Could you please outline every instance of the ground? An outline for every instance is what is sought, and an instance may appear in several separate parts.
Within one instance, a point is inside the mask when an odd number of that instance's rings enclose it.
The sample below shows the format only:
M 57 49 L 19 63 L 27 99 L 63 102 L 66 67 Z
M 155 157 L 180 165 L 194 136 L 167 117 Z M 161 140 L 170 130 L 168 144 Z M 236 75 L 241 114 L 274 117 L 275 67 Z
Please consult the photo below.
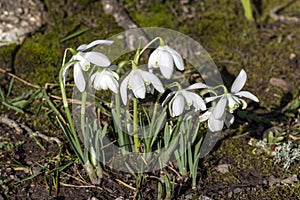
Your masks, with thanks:
M 270 140 L 268 136 L 271 129 L 277 139 L 281 133 L 284 137 L 279 145 L 291 140 L 294 145 L 298 144 L 299 130 L 300 36 L 299 24 L 285 20 L 275 20 L 270 17 L 270 10 L 284 3 L 279 0 L 270 2 L 254 1 L 255 22 L 249 22 L 244 16 L 242 7 L 239 1 L 222 0 L 186 1 L 166 1 L 120 0 L 119 2 L 134 22 L 141 27 L 161 27 L 176 30 L 189 36 L 197 41 L 207 50 L 218 67 L 226 84 L 230 85 L 240 70 L 244 68 L 249 76 L 245 88 L 258 96 L 260 103 L 250 103 L 246 111 L 239 111 L 236 116 L 236 121 L 232 128 L 225 131 L 212 152 L 199 162 L 199 177 L 196 190 L 191 190 L 190 184 L 176 185 L 173 199 L 197 199 L 204 196 L 214 199 L 300 199 L 299 162 L 294 162 L 287 170 L 283 169 L 283 163 L 276 163 L 272 154 L 278 145 L 258 146 L 257 142 L 263 139 Z M 45 135 L 58 138 L 64 143 L 60 147 L 54 142 L 45 140 L 39 137 L 33 137 L 25 130 L 19 132 L 7 123 L 0 123 L 0 199 L 114 199 L 121 197 L 132 199 L 134 192 L 117 180 L 122 180 L 134 185 L 134 181 L 130 174 L 122 174 L 107 169 L 104 173 L 105 177 L 99 185 L 91 185 L 84 171 L 78 163 L 63 134 L 58 127 L 54 115 L 43 97 L 43 89 L 46 83 L 58 83 L 58 73 L 65 48 L 72 47 L 98 39 L 104 39 L 123 31 L 113 16 L 103 11 L 101 1 L 91 0 L 64 1 L 52 0 L 43 0 L 45 19 L 43 25 L 35 31 L 28 34 L 24 40 L 0 48 L 0 68 L 20 77 L 31 84 L 26 84 L 15 79 L 11 89 L 10 85 L 12 76 L 1 70 L 0 77 L 1 92 L 6 94 L 1 96 L 0 111 L 2 121 L 7 118 Z M 151 179 L 141 187 L 142 199 L 152 199 L 157 197 L 156 181 Z M 279 15 L 299 18 L 300 2 L 296 1 L 280 10 Z M 50 90 L 54 94 L 60 94 L 55 86 Z M 25 101 L 19 102 L 14 98 L 20 97 Z

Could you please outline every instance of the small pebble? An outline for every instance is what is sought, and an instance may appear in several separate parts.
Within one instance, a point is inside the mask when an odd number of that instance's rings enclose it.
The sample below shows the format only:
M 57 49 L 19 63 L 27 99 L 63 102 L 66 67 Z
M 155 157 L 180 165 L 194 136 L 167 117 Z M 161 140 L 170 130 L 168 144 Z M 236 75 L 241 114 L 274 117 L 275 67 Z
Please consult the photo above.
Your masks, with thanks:
M 214 200 L 212 199 L 211 198 L 204 195 L 202 195 L 197 199 L 200 200 Z
M 218 172 L 223 174 L 229 172 L 230 166 L 229 164 L 220 164 L 222 165 L 218 165 L 216 168 L 216 169 Z
M 242 191 L 242 189 L 240 188 L 235 188 L 233 191 L 233 193 L 238 194 L 236 193 L 241 193 Z
M 189 194 L 185 196 L 185 199 L 188 200 L 192 199 L 192 195 L 190 194 Z
M 290 91 L 292 90 L 292 86 L 290 85 L 284 80 L 280 78 L 277 78 L 273 77 L 269 80 L 269 84 L 271 84 L 271 85 L 279 88 L 285 91 Z

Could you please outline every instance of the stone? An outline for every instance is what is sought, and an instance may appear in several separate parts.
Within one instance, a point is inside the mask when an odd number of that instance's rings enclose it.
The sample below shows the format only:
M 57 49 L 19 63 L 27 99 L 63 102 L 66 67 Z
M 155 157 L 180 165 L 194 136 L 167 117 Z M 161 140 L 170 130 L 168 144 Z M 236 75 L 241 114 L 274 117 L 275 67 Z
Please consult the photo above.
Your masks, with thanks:
M 230 164 L 221 164 L 217 166 L 216 169 L 219 173 L 223 174 L 229 172 L 229 170 L 231 166 Z
M 0 46 L 8 45 L 9 44 L 22 41 L 27 33 L 33 32 L 43 25 L 45 18 L 45 12 L 43 3 L 39 0 L 17 0 L 13 1 L 9 0 L 1 0 L 0 9 L 0 26 L 2 31 L 0 33 Z
M 292 86 L 290 85 L 284 80 L 280 78 L 277 78 L 273 77 L 269 80 L 269 84 L 273 86 L 277 87 L 285 91 L 290 91 L 292 90 Z

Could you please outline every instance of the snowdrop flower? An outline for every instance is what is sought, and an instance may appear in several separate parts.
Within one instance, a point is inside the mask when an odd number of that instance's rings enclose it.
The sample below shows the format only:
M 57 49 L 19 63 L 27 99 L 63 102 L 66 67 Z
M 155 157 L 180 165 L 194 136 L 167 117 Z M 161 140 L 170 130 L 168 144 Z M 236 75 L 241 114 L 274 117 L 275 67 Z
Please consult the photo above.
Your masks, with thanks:
M 152 72 L 153 68 L 157 68 L 159 67 L 162 74 L 165 78 L 170 79 L 173 73 L 174 63 L 175 63 L 176 68 L 180 70 L 184 70 L 184 66 L 182 57 L 181 56 L 178 52 L 166 45 L 162 46 L 160 46 L 155 50 L 152 53 L 149 58 L 148 63 L 148 67 L 150 72 Z
M 69 62 L 70 64 L 65 68 L 63 72 L 63 75 L 64 83 L 66 78 L 68 69 L 73 65 L 74 67 L 74 81 L 76 86 L 80 92 L 84 91 L 86 87 L 86 82 L 85 80 L 83 71 L 88 71 L 90 68 L 91 64 L 93 64 L 102 67 L 108 67 L 110 64 L 110 60 L 103 54 L 99 52 L 93 52 L 89 51 L 89 50 L 97 45 L 103 44 L 105 45 L 109 45 L 113 43 L 113 41 L 105 40 L 97 40 L 88 44 L 84 44 L 79 46 L 77 49 L 77 53 L 73 56 Z
M 145 97 L 146 90 L 146 86 L 152 85 L 158 92 L 163 93 L 164 89 L 163 85 L 159 79 L 153 74 L 147 71 L 142 70 L 138 69 L 134 69 L 125 77 L 120 86 L 120 91 L 122 100 L 125 105 L 127 104 L 127 97 L 128 99 L 127 93 L 127 89 L 131 89 L 135 97 L 138 98 L 144 99 Z
M 234 118 L 233 114 L 232 114 L 226 110 L 223 115 L 220 119 L 216 119 L 212 113 L 213 113 L 215 107 L 210 107 L 206 112 L 201 115 L 200 116 L 200 122 L 207 121 L 208 121 L 208 128 L 213 132 L 217 132 L 222 130 L 224 126 L 224 122 L 228 128 L 229 128 L 232 123 L 233 125 L 234 119 Z
M 169 103 L 169 111 L 172 117 L 174 117 L 178 116 L 182 114 L 184 110 L 189 110 L 192 105 L 195 109 L 195 111 L 202 110 L 206 110 L 206 106 L 204 101 L 198 94 L 188 91 L 194 89 L 206 88 L 206 85 L 202 83 L 196 83 L 184 89 L 179 89 L 178 91 L 174 91 L 169 94 L 168 95 L 165 100 L 164 99 L 163 106 L 172 96 L 172 98 Z
M 101 68 L 91 76 L 90 81 L 89 83 L 97 90 L 105 90 L 110 89 L 112 92 L 117 93 L 118 93 L 119 84 L 118 83 L 119 75 L 115 72 L 108 68 L 101 70 Z
M 208 102 L 215 101 L 213 100 L 219 99 L 216 105 L 211 111 L 210 115 L 211 115 L 208 120 L 208 124 L 210 125 L 210 130 L 215 131 L 220 129 L 222 123 L 222 128 L 224 123 L 225 122 L 230 122 L 234 120 L 233 116 L 231 116 L 231 113 L 241 105 L 242 105 L 242 109 L 244 109 L 248 106 L 245 100 L 241 99 L 241 97 L 245 97 L 250 99 L 256 102 L 259 102 L 258 98 L 254 95 L 251 93 L 247 91 L 241 91 L 241 90 L 245 84 L 247 77 L 246 73 L 243 69 L 241 71 L 233 83 L 229 94 L 225 89 L 225 93 L 221 95 L 206 98 L 205 101 Z

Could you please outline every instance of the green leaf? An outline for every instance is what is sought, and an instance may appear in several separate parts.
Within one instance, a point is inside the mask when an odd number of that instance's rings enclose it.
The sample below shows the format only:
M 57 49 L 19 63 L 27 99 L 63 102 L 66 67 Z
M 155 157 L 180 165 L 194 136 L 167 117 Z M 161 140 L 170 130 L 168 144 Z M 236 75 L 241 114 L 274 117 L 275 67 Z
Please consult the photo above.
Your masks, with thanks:
M 269 131 L 268 136 L 268 142 L 272 143 L 274 140 L 274 135 L 272 131 Z
M 66 41 L 76 37 L 90 30 L 90 28 L 85 28 L 83 29 L 73 33 L 62 39 L 59 41 L 62 43 Z
M 295 110 L 300 107 L 300 101 L 298 99 L 288 108 L 291 110 Z
M 73 148 L 74 151 L 79 160 L 80 160 L 81 164 L 85 164 L 84 161 L 84 155 L 83 155 L 79 152 L 82 152 L 80 144 L 77 144 L 71 131 L 60 119 L 59 117 L 56 117 L 58 121 L 58 122 L 67 138 L 70 143 L 72 148 Z
M 13 79 L 11 79 L 7 93 L 6 97 L 7 95 L 7 97 L 10 96 L 14 82 L 14 77 L 11 78 Z
M 274 140 L 274 143 L 277 143 L 284 140 L 284 136 L 278 136 L 280 137 L 276 137 Z
M 23 110 L 19 108 L 4 101 L 1 103 L 5 106 L 18 112 L 24 114 L 24 111 Z
M 242 5 L 244 9 L 245 17 L 248 19 L 246 20 L 253 21 L 254 21 L 253 14 L 252 6 L 251 4 L 251 0 L 241 0 Z
M 0 96 L 2 101 L 5 101 L 5 96 L 3 91 L 1 87 L 0 88 Z
M 27 100 L 19 100 L 21 101 L 12 102 L 11 104 L 14 106 L 21 108 L 24 108 L 27 104 L 28 106 L 29 101 Z

